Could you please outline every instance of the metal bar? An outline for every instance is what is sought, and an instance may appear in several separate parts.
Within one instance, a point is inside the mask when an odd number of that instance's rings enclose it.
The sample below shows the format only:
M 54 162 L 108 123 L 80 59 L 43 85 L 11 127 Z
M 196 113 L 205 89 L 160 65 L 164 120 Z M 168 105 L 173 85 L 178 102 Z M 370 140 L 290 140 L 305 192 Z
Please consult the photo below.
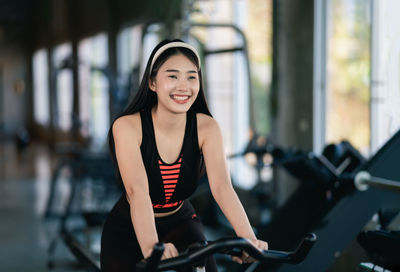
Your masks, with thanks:
M 232 48 L 221 49 L 209 50 L 204 50 L 204 54 L 207 55 L 213 54 L 230 53 L 238 51 L 242 51 L 245 49 L 242 47 L 236 47 Z
M 360 171 L 356 176 L 354 180 L 355 187 L 359 190 L 362 191 L 367 190 L 370 186 L 382 189 L 393 191 L 400 192 L 400 181 L 395 181 L 383 178 L 371 176 L 368 172 L 364 171 Z

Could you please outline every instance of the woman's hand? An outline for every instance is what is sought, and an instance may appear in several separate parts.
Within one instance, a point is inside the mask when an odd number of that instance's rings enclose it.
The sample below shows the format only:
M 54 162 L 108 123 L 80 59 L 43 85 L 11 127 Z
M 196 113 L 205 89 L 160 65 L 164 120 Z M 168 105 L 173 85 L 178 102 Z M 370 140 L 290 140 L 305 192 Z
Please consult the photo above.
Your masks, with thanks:
M 179 255 L 178 251 L 175 246 L 171 243 L 164 243 L 164 251 L 162 256 L 161 259 L 162 260 L 178 256 Z M 152 247 L 151 250 L 150 248 L 145 256 L 144 254 L 145 259 L 149 258 L 151 256 L 153 249 Z
M 245 239 L 249 242 L 256 248 L 260 251 L 268 250 L 268 243 L 264 241 L 256 239 Z M 240 264 L 247 263 L 255 262 L 255 260 L 251 257 L 244 251 L 243 252 L 242 257 L 233 256 L 232 259 L 234 261 Z
M 164 244 L 165 248 L 161 259 L 163 260 L 166 259 L 176 257 L 179 255 L 178 251 L 175 246 L 171 243 L 166 243 Z

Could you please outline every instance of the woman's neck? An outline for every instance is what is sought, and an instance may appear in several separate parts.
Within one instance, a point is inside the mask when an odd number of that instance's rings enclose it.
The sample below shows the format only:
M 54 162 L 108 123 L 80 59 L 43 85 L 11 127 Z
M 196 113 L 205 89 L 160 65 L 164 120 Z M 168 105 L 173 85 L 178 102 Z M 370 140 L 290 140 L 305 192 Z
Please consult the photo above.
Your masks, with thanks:
M 159 107 L 154 107 L 152 110 L 152 115 L 154 126 L 155 126 L 159 129 L 164 130 L 172 130 L 176 128 L 180 128 L 186 124 L 186 113 L 173 113 L 169 111 L 164 111 Z

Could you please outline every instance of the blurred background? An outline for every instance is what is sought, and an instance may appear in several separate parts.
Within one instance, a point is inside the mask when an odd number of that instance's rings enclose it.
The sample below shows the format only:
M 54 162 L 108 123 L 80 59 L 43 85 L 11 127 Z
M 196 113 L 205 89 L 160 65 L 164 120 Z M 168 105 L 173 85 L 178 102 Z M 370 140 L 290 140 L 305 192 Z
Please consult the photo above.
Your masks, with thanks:
M 150 52 L 158 42 L 166 38 L 180 38 L 194 45 L 201 54 L 206 95 L 212 114 L 221 126 L 233 183 L 259 237 L 269 241 L 272 249 L 291 250 L 306 232 L 313 231 L 335 237 L 340 244 L 334 246 L 322 238 L 320 251 L 309 256 L 307 263 L 293 271 L 309 271 L 317 262 L 322 271 L 379 271 L 375 266 L 395 270 L 392 259 L 383 263 L 357 241 L 357 233 L 372 225 L 395 220 L 400 205 L 393 192 L 368 190 L 371 196 L 360 201 L 364 215 L 357 219 L 351 217 L 362 212 L 355 210 L 345 219 L 326 219 L 332 213 L 343 214 L 339 208 L 343 201 L 355 208 L 355 196 L 365 197 L 353 187 L 354 176 L 361 169 L 385 173 L 381 177 L 400 180 L 396 170 L 396 155 L 385 157 L 382 150 L 394 152 L 400 126 L 400 18 L 397 14 L 400 4 L 398 0 L 157 0 L 139 1 L 117 0 L 0 0 L 0 271 L 98 271 L 99 240 L 102 222 L 121 192 L 114 179 L 114 170 L 108 154 L 107 133 L 112 120 L 121 112 L 135 94 Z M 210 239 L 230 234 L 232 230 L 211 199 L 205 176 L 192 200 L 204 222 Z M 243 268 L 221 259 L 221 271 L 285 271 L 285 266 L 269 266 L 255 265 Z M 341 226 L 349 218 L 355 219 L 354 231 L 343 237 L 327 226 Z M 397 220 L 389 231 L 398 230 L 400 224 Z M 386 168 L 375 163 L 383 161 Z M 388 208 L 391 216 L 384 217 Z

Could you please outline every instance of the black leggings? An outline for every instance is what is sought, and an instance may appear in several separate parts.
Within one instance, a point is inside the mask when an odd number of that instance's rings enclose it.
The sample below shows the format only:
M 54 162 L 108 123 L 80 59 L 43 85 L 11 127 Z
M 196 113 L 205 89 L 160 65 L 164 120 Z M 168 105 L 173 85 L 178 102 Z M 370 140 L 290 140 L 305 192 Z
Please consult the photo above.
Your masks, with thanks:
M 101 268 L 103 272 L 127 271 L 131 272 L 135 270 L 136 263 L 143 259 L 143 256 L 134 231 L 130 216 L 129 205 L 124 195 L 123 195 L 114 207 L 108 216 L 103 228 L 101 243 L 101 254 L 100 258 L 101 264 Z M 172 215 L 155 219 L 158 236 L 161 242 L 170 242 L 174 244 L 178 251 L 182 251 L 192 244 L 198 242 L 206 241 L 203 231 L 203 227 L 199 219 L 198 219 L 190 202 L 186 200 L 180 210 Z M 215 258 L 211 257 L 206 260 L 206 271 L 209 272 L 217 271 Z M 191 271 L 189 267 L 179 271 Z

